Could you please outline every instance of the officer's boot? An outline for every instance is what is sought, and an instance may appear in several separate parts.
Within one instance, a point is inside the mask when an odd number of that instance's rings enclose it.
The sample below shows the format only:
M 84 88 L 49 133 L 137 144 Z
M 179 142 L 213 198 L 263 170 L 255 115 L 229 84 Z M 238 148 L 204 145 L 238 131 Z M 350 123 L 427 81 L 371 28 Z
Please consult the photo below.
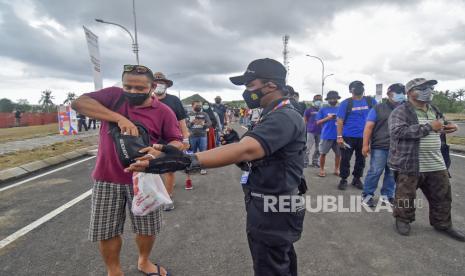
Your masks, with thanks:
M 345 190 L 347 189 L 347 185 L 348 185 L 347 179 L 343 178 L 342 177 L 339 183 L 338 188 L 340 190 Z
M 398 219 L 397 218 L 395 224 L 397 232 L 402 235 L 407 236 L 410 234 L 410 228 L 411 230 L 410 223 L 402 221 Z

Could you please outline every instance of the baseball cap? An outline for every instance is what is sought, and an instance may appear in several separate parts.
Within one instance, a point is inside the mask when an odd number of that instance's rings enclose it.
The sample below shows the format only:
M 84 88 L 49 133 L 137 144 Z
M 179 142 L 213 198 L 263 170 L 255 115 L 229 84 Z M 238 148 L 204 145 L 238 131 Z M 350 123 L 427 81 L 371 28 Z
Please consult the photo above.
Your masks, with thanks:
M 171 87 L 173 85 L 173 81 L 166 78 L 166 76 L 161 72 L 157 72 L 155 73 L 154 74 L 154 81 L 162 81 L 166 83 L 167 85 L 167 87 Z
M 275 81 L 278 84 L 285 86 L 285 81 L 287 72 L 284 66 L 279 62 L 273 59 L 267 58 L 254 60 L 250 63 L 247 68 L 243 75 L 233 77 L 229 77 L 231 82 L 236 85 L 244 85 L 256 79 L 267 79 Z
M 405 94 L 405 86 L 403 84 L 399 83 L 395 83 L 395 84 L 390 85 L 387 90 L 388 94 L 389 92 L 393 92 L 397 94 Z
M 435 85 L 438 83 L 437 80 L 428 80 L 424 78 L 415 78 L 407 83 L 405 86 L 405 91 L 408 92 L 415 87 L 422 85 Z
M 327 94 L 326 99 L 324 100 L 336 99 L 340 99 L 341 97 L 339 96 L 337 91 L 329 91 Z
M 349 85 L 349 89 L 350 91 L 353 87 L 357 87 L 364 86 L 363 82 L 362 82 L 358 80 L 354 80 L 356 81 L 352 81 Z

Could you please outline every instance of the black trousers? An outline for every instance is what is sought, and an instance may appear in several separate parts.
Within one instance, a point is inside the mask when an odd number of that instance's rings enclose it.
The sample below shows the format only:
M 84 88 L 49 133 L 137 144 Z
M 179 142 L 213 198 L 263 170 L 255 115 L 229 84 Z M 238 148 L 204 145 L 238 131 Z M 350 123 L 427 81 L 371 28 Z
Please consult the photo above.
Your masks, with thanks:
M 297 276 L 297 257 L 292 243 L 281 245 L 271 246 L 253 238 L 252 235 L 248 234 L 248 242 L 253 261 L 254 273 L 255 276 Z
M 84 119 L 78 119 L 78 131 L 80 132 L 82 131 L 82 127 L 84 127 L 85 131 L 88 131 L 88 126 L 87 128 L 86 120 Z
M 344 179 L 348 178 L 350 174 L 350 162 L 354 152 L 355 152 L 355 164 L 353 172 L 353 176 L 356 178 L 360 178 L 363 176 L 363 172 L 365 167 L 365 158 L 362 154 L 363 138 L 343 137 L 344 141 L 350 146 L 350 148 L 346 147 L 347 148 L 341 148 L 341 154 L 340 177 Z
M 88 129 L 91 129 L 91 125 L 93 124 L 93 129 L 96 129 L 96 119 L 90 119 L 89 117 L 88 124 Z

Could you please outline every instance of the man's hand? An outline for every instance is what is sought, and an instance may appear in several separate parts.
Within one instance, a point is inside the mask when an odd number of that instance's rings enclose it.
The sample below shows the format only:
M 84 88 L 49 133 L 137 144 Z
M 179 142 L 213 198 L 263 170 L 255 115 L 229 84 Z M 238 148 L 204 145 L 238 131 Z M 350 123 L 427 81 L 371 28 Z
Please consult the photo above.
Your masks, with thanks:
M 124 117 L 121 118 L 121 119 L 117 121 L 118 126 L 120 129 L 122 134 L 127 135 L 135 136 L 139 136 L 139 133 L 137 127 L 128 119 Z
M 442 130 L 443 126 L 444 127 L 443 123 L 439 120 L 435 120 L 430 123 L 430 124 L 433 130 L 433 131 L 437 132 L 441 130 Z
M 368 145 L 364 145 L 362 148 L 362 154 L 365 158 L 366 157 L 370 154 L 370 147 Z
M 455 124 L 450 123 L 446 125 L 444 125 L 443 129 L 444 133 L 448 134 L 451 133 L 456 132 L 458 130 L 458 126 Z

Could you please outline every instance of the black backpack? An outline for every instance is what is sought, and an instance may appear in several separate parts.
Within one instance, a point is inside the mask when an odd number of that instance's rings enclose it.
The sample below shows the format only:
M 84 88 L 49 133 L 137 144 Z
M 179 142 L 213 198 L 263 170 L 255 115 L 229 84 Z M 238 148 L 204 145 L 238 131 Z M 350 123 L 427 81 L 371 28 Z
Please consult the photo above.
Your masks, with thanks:
M 343 122 L 343 124 L 344 126 L 349 115 L 352 111 L 353 105 L 353 100 L 354 99 L 350 98 L 348 100 L 347 108 L 346 106 L 345 116 Z M 367 102 L 367 104 L 370 110 L 374 105 L 374 102 L 372 97 L 368 96 L 365 96 L 361 99 L 365 98 Z
M 114 141 L 116 150 L 119 158 L 122 164 L 126 167 L 135 162 L 137 158 L 146 155 L 138 151 L 142 149 L 150 146 L 150 142 L 149 135 L 148 131 L 144 125 L 136 121 L 132 121 L 138 129 L 139 136 L 135 136 L 127 135 L 123 134 L 117 124 L 113 122 L 109 122 L 109 133 Z M 122 95 L 115 104 L 111 110 L 116 111 L 124 102 L 124 96 Z M 121 114 L 128 118 L 128 114 Z

